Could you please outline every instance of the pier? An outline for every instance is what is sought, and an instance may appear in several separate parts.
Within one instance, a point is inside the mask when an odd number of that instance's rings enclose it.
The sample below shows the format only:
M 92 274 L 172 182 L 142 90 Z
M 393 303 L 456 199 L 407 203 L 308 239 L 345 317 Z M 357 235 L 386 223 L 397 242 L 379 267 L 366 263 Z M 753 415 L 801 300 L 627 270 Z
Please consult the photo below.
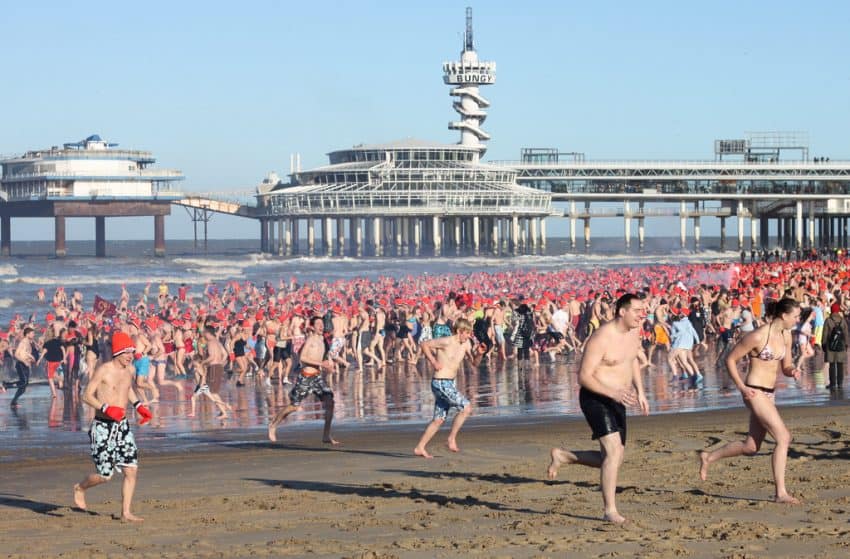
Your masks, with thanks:
M 106 218 L 148 216 L 153 217 L 153 251 L 156 256 L 165 256 L 165 216 L 170 214 L 172 203 L 183 197 L 173 189 L 174 182 L 182 180 L 184 176 L 179 171 L 151 168 L 156 159 L 147 151 L 117 149 L 117 144 L 105 142 L 97 134 L 80 141 L 0 159 L 3 169 L 0 184 L 0 256 L 11 256 L 11 224 L 13 218 L 52 218 L 54 222 L 54 252 L 57 257 L 66 257 L 66 220 L 70 218 L 93 218 L 95 227 L 95 252 L 98 257 L 106 256 Z

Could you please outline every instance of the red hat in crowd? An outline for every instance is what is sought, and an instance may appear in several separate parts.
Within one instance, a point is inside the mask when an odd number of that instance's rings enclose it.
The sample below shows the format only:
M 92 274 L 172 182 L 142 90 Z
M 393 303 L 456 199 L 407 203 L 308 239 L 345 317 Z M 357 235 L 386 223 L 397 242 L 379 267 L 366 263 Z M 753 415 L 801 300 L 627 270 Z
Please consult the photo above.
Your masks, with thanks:
M 130 336 L 123 332 L 118 331 L 112 336 L 112 353 L 114 357 L 127 352 L 134 352 L 135 348 L 134 343 L 130 337 Z
M 841 308 L 839 304 L 837 303 L 833 303 L 830 308 L 830 313 L 834 314 L 839 313 L 841 312 Z

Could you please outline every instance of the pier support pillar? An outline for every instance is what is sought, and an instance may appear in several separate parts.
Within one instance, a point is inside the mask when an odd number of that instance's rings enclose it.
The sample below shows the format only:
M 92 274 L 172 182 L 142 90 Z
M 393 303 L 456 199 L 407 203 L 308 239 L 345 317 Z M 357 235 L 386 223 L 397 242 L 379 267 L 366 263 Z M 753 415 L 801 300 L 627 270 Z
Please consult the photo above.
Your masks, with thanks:
M 532 252 L 536 253 L 538 246 L 539 237 L 538 236 L 538 230 L 539 218 L 530 218 L 530 244 Z
M 639 202 L 638 212 L 640 216 L 638 219 L 638 230 L 639 250 L 643 251 L 645 244 L 645 218 L 644 201 Z
M 802 201 L 796 201 L 796 229 L 795 233 L 796 249 L 802 249 L 803 245 L 803 234 L 804 230 L 803 215 L 803 205 Z
M 355 229 L 353 237 L 355 247 L 356 255 L 362 255 L 363 243 L 363 221 L 359 218 L 354 219 Z
M 57 216 L 54 218 L 55 222 L 55 256 L 60 258 L 66 256 L 66 218 L 63 216 Z
M 631 224 L 631 213 L 629 201 L 625 200 L 623 204 L 624 204 L 624 237 L 625 247 L 627 250 L 630 248 Z
M 7 257 L 11 256 L 11 216 L 2 216 L 0 219 L 0 256 Z
M 479 253 L 480 231 L 480 220 L 478 216 L 473 216 L 472 221 L 472 241 L 474 253 L 477 255 Z
M 758 225 L 759 219 L 751 214 L 750 223 L 750 247 L 752 251 L 758 248 L 758 235 L 759 229 Z
M 459 252 L 462 245 L 462 239 L 461 218 L 457 217 L 452 218 L 453 225 L 452 230 L 453 228 L 452 242 L 455 249 L 455 252 Z
M 686 202 L 682 201 L 680 204 L 680 245 L 682 249 L 686 249 L 687 214 Z
M 739 201 L 737 207 L 736 213 L 737 217 L 737 227 L 738 247 L 738 251 L 744 250 L 744 211 L 743 202 Z
M 810 200 L 808 208 L 808 224 L 807 228 L 808 242 L 808 248 L 813 248 L 815 245 L 815 227 L 814 206 L 814 202 Z
M 645 245 L 645 218 L 641 216 L 638 220 L 638 233 L 639 249 L 642 251 Z
M 265 219 L 259 219 L 260 229 L 260 253 L 266 253 L 269 251 L 268 228 L 267 223 Z M 156 224 L 155 227 L 156 230 Z
M 520 233 L 519 226 L 519 219 L 517 215 L 513 215 L 511 219 L 511 248 L 513 253 L 517 254 L 519 250 Z
M 299 252 L 300 237 L 299 226 L 300 220 L 297 218 L 293 218 L 291 224 L 291 249 L 290 254 L 298 254 Z
M 524 217 L 519 219 L 519 246 L 520 252 L 526 252 L 528 249 L 528 219 Z
M 383 251 L 382 248 L 382 218 L 378 217 L 373 218 L 373 239 L 375 256 L 381 256 Z
M 726 243 L 726 217 L 720 217 L 720 252 L 725 251 Z
M 498 254 L 500 245 L 499 228 L 499 218 L 493 217 L 490 221 L 491 230 L 490 237 L 491 245 L 491 249 L 494 254 Z
M 584 218 L 584 233 L 585 251 L 589 250 L 591 243 L 591 234 L 590 217 L 586 217 L 588 218 Z
M 165 239 L 165 215 L 158 215 L 154 217 L 154 255 L 157 257 L 164 257 L 166 252 Z
M 313 256 L 315 249 L 315 219 L 311 217 L 307 219 L 307 234 L 308 256 Z
M 432 217 L 432 243 L 435 255 L 440 255 L 442 246 L 441 232 L 442 228 L 441 218 L 436 215 Z
M 322 235 L 325 247 L 326 255 L 331 256 L 333 255 L 333 238 L 331 228 L 332 230 L 332 222 L 331 218 L 322 218 Z
M 765 217 L 759 218 L 759 229 L 760 243 L 763 248 L 767 248 L 769 245 L 769 218 Z
M 281 219 L 279 222 L 280 247 L 279 256 L 287 256 L 292 254 L 292 240 L 290 219 Z
M 413 250 L 415 256 L 419 256 L 421 248 L 422 229 L 422 219 L 418 217 L 413 218 Z
M 401 255 L 403 252 L 403 248 L 404 244 L 403 239 L 403 228 L 404 230 L 403 218 L 395 218 L 393 223 L 394 227 L 394 238 L 395 242 L 396 254 Z
M 286 252 L 286 248 L 287 244 L 286 239 L 286 234 L 288 230 L 286 220 L 282 219 L 277 219 L 277 236 L 278 240 L 277 249 L 277 256 L 284 256 Z
M 569 214 L 570 218 L 570 233 L 571 249 L 576 250 L 576 204 L 573 199 L 570 203 L 570 210 Z
M 341 256 L 345 255 L 345 218 L 339 217 L 336 220 L 336 242 L 337 254 Z
M 700 236 L 701 232 L 700 217 L 696 215 L 693 219 L 694 237 L 694 247 L 695 251 L 698 251 L 700 246 Z
M 105 221 L 105 217 L 99 216 L 95 218 L 95 247 L 96 257 L 106 257 L 106 244 Z
M 540 237 L 539 244 L 541 252 L 545 254 L 546 250 L 546 217 L 540 218 L 539 223 L 539 233 Z

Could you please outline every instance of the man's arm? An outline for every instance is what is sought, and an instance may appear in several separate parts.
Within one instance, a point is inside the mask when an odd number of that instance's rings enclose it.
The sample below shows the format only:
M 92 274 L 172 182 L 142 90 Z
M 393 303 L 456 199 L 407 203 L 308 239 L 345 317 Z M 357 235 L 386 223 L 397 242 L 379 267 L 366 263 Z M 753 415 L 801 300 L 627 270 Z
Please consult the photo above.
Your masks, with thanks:
M 103 369 L 105 365 L 101 365 L 96 368 L 83 394 L 83 402 L 87 404 L 96 410 L 100 410 L 103 404 L 103 403 L 97 400 L 96 395 L 97 390 L 103 381 L 104 375 Z
M 641 371 L 642 369 L 639 358 L 635 358 L 633 362 L 633 367 L 632 378 L 633 384 L 637 392 L 638 403 L 643 414 L 648 416 L 649 412 L 649 405 L 645 395 L 642 379 Z M 642 355 L 642 350 L 640 346 L 640 341 L 638 341 L 638 355 Z

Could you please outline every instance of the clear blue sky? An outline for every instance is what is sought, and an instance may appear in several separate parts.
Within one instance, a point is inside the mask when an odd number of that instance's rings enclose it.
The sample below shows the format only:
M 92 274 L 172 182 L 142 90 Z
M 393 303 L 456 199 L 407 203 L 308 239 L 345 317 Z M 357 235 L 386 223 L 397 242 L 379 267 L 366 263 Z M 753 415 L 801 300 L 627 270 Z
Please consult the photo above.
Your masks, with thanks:
M 455 115 L 441 72 L 441 62 L 458 58 L 466 4 L 474 8 L 475 38 L 480 57 L 498 63 L 497 83 L 482 90 L 492 103 L 484 129 L 492 134 L 488 159 L 517 159 L 521 146 L 554 147 L 585 152 L 589 158 L 711 158 L 714 138 L 736 138 L 751 130 L 808 130 L 813 154 L 850 160 L 849 3 L 840 2 L 658 2 L 461 2 L 442 0 L 423 2 L 313 2 L 3 2 L 0 29 L 3 80 L 0 84 L 0 155 L 81 139 L 94 132 L 125 147 L 153 150 L 161 166 L 181 169 L 187 177 L 183 188 L 197 191 L 246 189 L 255 186 L 268 171 L 289 172 L 289 153 L 301 152 L 304 168 L 325 163 L 328 150 L 407 137 L 453 142 L 458 135 L 445 126 Z M 152 238 L 152 219 L 108 221 L 108 237 Z M 256 222 L 216 216 L 213 221 L 215 236 L 258 237 Z M 52 225 L 38 220 L 15 220 L 13 238 L 52 239 Z M 183 211 L 175 207 L 167 223 L 167 237 L 191 237 L 191 224 Z M 92 238 L 93 220 L 69 220 L 69 238 Z M 623 227 L 619 222 L 609 227 L 617 235 Z

